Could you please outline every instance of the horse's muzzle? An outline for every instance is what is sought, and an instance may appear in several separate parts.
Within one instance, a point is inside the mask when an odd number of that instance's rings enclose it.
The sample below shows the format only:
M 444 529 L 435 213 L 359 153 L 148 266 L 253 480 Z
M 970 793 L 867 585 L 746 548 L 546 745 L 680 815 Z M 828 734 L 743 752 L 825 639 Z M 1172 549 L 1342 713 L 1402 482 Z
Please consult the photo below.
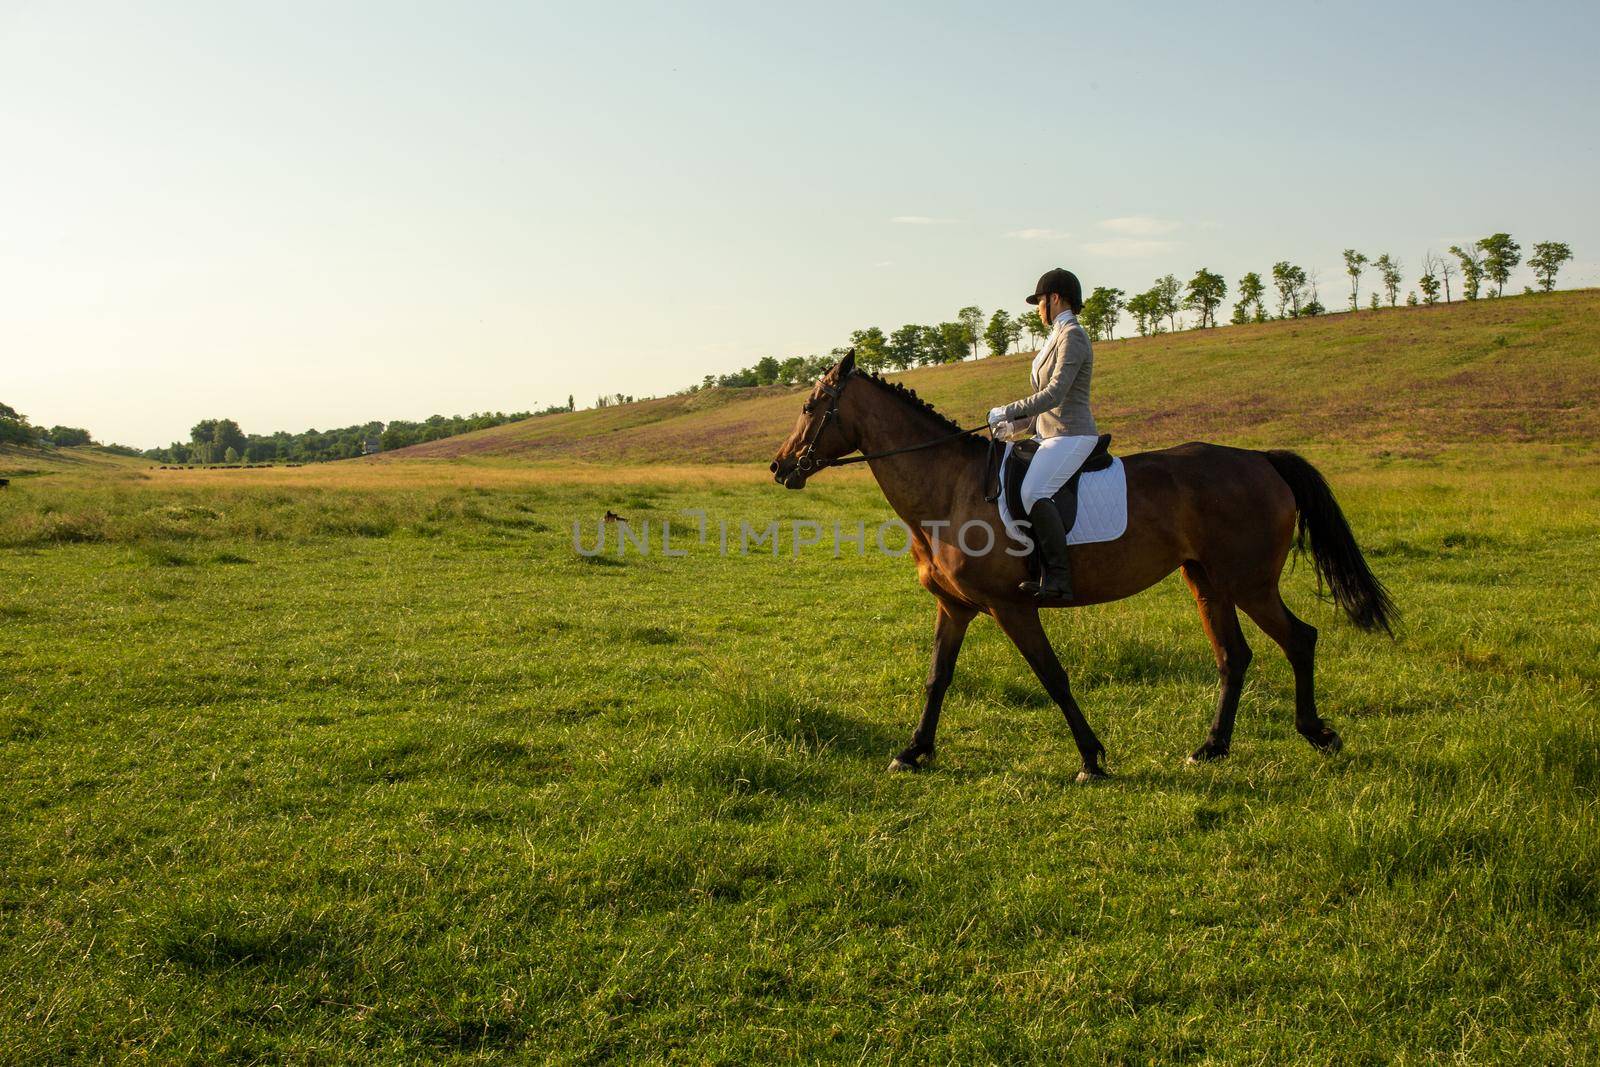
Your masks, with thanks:
M 775 461 L 769 466 L 775 481 L 786 488 L 795 490 L 804 488 L 809 472 L 801 470 L 797 462 L 793 460 L 786 461 Z

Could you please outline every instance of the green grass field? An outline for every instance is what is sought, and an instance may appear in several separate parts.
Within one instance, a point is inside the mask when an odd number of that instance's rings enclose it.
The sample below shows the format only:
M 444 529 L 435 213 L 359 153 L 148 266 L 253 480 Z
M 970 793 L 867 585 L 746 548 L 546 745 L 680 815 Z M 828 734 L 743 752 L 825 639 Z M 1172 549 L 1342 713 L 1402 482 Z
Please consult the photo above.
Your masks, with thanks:
M 1539 444 L 1493 428 L 1369 441 L 1306 417 L 1295 443 L 1328 474 L 1372 563 L 1407 615 L 1398 641 L 1358 634 L 1318 599 L 1306 564 L 1285 580 L 1290 606 L 1318 628 L 1321 711 L 1346 739 L 1342 755 L 1319 757 L 1293 732 L 1289 668 L 1247 621 L 1255 658 L 1229 760 L 1184 767 L 1212 712 L 1216 671 L 1189 597 L 1176 576 L 1134 600 L 1047 618 L 1115 777 L 1106 786 L 1074 787 L 1078 759 L 1062 717 L 992 622 L 973 626 L 946 707 L 938 768 L 919 776 L 882 773 L 915 724 L 933 609 L 908 560 L 820 549 L 740 556 L 694 542 L 684 508 L 729 521 L 879 521 L 891 513 L 860 471 L 828 471 L 803 493 L 784 493 L 747 465 L 636 467 L 394 459 L 289 470 L 162 472 L 86 456 L 0 457 L 17 476 L 0 499 L 0 1060 L 313 1061 L 771 1061 L 1593 1062 L 1600 1058 L 1600 580 L 1595 576 L 1600 464 L 1581 412 Z M 634 521 L 675 519 L 684 557 L 579 557 L 571 542 L 577 518 L 587 547 L 606 508 Z M 1564 375 L 1597 369 L 1596 328 L 1557 314 Z M 1460 408 L 1546 418 L 1474 379 L 1455 385 Z M 1166 428 L 1130 418 L 1107 426 L 1127 439 L 1161 444 Z M 1277 415 L 1216 439 L 1259 442 L 1289 424 Z M 1548 305 L 1509 300 L 1461 316 L 1546 314 Z M 1294 323 L 1241 332 L 1253 344 L 1291 345 Z M 1221 332 L 1192 340 L 1228 371 Z M 1322 371 L 1330 395 L 1357 395 L 1330 362 Z M 798 402 L 791 394 L 767 437 L 782 438 Z M 1154 402 L 1154 381 L 1106 404 Z M 1544 359 L 1493 340 L 1491 358 Z M 1299 395 L 1316 393 L 1311 367 L 1292 377 Z M 1253 349 L 1239 376 L 1265 374 Z

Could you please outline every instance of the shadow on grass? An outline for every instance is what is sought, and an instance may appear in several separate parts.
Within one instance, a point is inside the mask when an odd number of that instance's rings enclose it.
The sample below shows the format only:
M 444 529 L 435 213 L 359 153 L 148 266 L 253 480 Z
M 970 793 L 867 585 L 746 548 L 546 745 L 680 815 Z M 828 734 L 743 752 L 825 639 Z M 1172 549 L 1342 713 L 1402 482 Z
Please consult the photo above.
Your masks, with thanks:
M 220 903 L 182 906 L 157 920 L 152 952 L 155 957 L 201 973 L 218 973 L 238 969 L 257 968 L 274 973 L 303 971 L 314 968 L 332 977 L 347 977 L 353 970 L 352 962 L 362 938 L 328 920 L 265 907 L 257 914 Z
M 715 691 L 719 699 L 713 711 L 713 720 L 739 736 L 757 735 L 814 754 L 829 751 L 852 757 L 885 758 L 906 739 L 900 731 L 892 731 L 884 725 L 854 716 L 809 697 L 797 696 L 767 685 L 746 680 Z M 908 735 L 911 726 L 908 722 L 902 732 Z

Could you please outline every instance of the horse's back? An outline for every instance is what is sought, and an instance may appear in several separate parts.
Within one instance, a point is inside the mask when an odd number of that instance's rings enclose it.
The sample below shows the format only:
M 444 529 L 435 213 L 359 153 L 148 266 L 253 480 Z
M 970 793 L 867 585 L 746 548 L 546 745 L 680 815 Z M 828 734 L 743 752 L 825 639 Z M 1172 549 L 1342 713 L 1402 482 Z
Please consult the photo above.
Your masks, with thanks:
M 1173 523 L 1188 555 L 1204 558 L 1226 543 L 1230 555 L 1239 548 L 1254 553 L 1275 545 L 1291 531 L 1296 509 L 1293 493 L 1263 451 L 1204 442 L 1189 442 L 1168 448 L 1136 453 L 1123 457 L 1128 483 L 1130 522 L 1136 513 L 1145 521 Z
M 1199 488 L 1241 485 L 1259 489 L 1264 484 L 1288 487 L 1277 474 L 1266 454 L 1261 451 L 1205 442 L 1193 441 L 1167 448 L 1134 453 L 1122 457 L 1130 482 L 1130 493 L 1135 480 L 1170 478 L 1177 484 Z

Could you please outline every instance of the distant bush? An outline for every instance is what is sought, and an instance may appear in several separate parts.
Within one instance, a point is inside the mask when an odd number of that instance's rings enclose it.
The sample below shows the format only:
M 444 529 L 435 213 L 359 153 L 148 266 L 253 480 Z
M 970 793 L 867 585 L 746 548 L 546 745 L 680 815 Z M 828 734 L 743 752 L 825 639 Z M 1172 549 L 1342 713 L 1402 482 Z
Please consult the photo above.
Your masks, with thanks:
M 62 426 L 58 425 L 51 428 L 45 435 L 45 439 L 58 446 L 67 447 L 89 445 L 93 443 L 90 433 L 86 429 Z
M 40 432 L 29 424 L 27 418 L 8 405 L 0 403 L 0 443 L 28 444 L 37 439 Z

